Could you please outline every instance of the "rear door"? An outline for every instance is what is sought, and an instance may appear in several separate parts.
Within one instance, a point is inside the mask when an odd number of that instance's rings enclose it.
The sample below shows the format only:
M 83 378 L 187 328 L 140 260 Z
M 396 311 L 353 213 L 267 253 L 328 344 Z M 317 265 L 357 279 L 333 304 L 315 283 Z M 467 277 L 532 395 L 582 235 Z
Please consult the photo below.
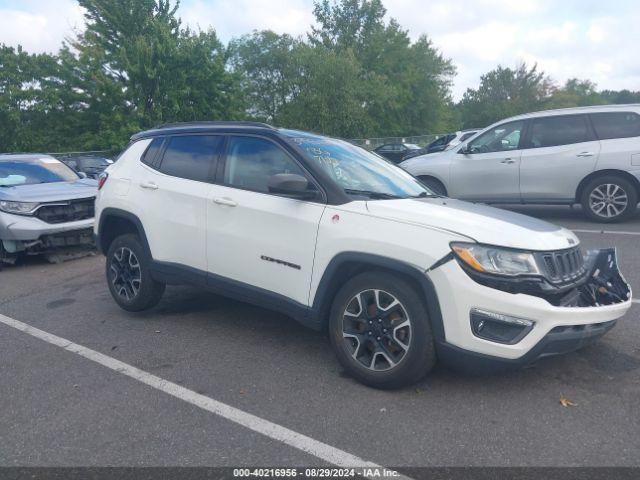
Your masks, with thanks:
M 319 222 L 325 208 L 325 202 L 300 200 L 269 193 L 268 183 L 272 174 L 291 173 L 305 176 L 313 185 L 313 180 L 289 152 L 276 142 L 266 138 L 251 136 L 236 135 L 229 137 L 224 162 L 218 170 L 217 184 L 213 188 L 207 204 L 207 249 L 208 267 L 212 281 L 231 279 L 261 289 L 288 297 L 303 305 L 307 305 Z
M 211 194 L 212 182 L 217 160 L 224 144 L 224 137 L 220 135 L 179 135 L 166 138 L 164 147 L 153 164 L 144 166 L 145 173 L 134 187 L 140 191 L 143 202 L 141 209 L 144 213 L 143 222 L 154 260 L 175 263 L 205 272 L 207 268 L 206 249 L 206 215 L 207 201 Z
M 582 179 L 595 169 L 600 151 L 600 142 L 596 140 L 587 115 L 577 114 L 578 115 L 544 116 L 531 119 L 521 158 L 520 177 L 520 186 L 523 202 L 537 202 L 570 201 L 574 199 L 578 185 Z
M 521 152 L 520 143 L 525 122 L 522 120 L 501 124 L 491 129 L 470 142 L 463 153 L 460 148 L 457 153 L 451 152 L 451 164 L 449 194 L 455 198 L 492 202 L 520 201 L 519 176 L 519 169 Z
M 595 130 L 596 135 L 602 144 L 597 166 L 598 170 L 607 169 L 615 169 L 635 171 L 636 175 L 640 168 L 640 115 L 635 111 L 596 112 L 589 115 Z

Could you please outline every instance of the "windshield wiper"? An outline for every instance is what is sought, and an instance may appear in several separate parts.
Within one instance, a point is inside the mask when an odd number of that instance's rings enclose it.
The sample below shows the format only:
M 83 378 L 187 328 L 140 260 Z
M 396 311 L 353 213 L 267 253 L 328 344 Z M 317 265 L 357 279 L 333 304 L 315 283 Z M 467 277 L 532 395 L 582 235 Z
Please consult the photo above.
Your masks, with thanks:
M 372 199 L 397 199 L 404 198 L 399 196 L 382 192 L 371 191 L 367 190 L 349 189 L 345 189 L 346 194 L 360 195 L 367 196 Z
M 415 196 L 411 197 L 412 198 L 438 198 L 443 196 L 434 193 L 430 193 L 426 191 L 424 191 L 419 194 Z

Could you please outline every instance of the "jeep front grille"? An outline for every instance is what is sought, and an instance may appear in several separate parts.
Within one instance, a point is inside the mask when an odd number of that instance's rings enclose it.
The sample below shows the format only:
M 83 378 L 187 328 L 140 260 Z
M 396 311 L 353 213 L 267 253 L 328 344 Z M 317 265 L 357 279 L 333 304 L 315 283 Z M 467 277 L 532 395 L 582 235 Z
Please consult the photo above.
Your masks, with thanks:
M 545 271 L 545 276 L 550 282 L 560 284 L 574 281 L 584 275 L 586 270 L 582 253 L 579 246 L 571 249 L 552 252 L 545 252 L 538 255 L 541 265 Z
M 93 218 L 95 214 L 95 205 L 94 207 L 95 197 L 59 202 L 48 204 L 44 204 L 38 208 L 35 214 L 36 217 L 45 222 L 51 224 L 56 224 L 83 220 Z

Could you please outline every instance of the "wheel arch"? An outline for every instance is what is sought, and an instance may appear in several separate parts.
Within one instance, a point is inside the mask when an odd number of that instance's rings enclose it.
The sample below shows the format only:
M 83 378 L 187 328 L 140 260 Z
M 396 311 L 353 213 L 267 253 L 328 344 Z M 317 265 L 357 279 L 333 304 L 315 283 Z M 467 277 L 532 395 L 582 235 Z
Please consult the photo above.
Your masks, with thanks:
M 327 328 L 330 309 L 336 294 L 345 282 L 354 276 L 367 271 L 382 271 L 401 276 L 413 286 L 421 297 L 425 299 L 430 321 L 434 336 L 437 342 L 444 341 L 444 329 L 442 316 L 436 291 L 431 281 L 423 271 L 403 261 L 377 255 L 357 252 L 344 252 L 335 256 L 329 263 L 325 270 L 316 290 L 313 302 L 313 307 L 319 328 L 323 330 Z
M 151 258 L 150 248 L 148 242 L 144 228 L 139 218 L 135 215 L 129 212 L 120 209 L 108 207 L 103 210 L 100 217 L 96 241 L 99 251 L 106 255 L 112 242 L 120 235 L 129 233 L 137 235 L 141 242 L 143 247 Z
M 437 182 L 441 185 L 444 191 L 446 197 L 447 194 L 448 196 L 448 189 L 444 182 L 441 179 L 434 175 L 428 174 L 424 174 L 426 175 L 419 175 L 416 177 L 419 180 L 427 179 L 436 181 Z
M 635 187 L 637 193 L 640 197 L 640 180 L 628 172 L 623 170 L 613 169 L 605 169 L 592 172 L 581 180 L 576 190 L 575 199 L 576 203 L 580 203 L 582 195 L 587 184 L 592 180 L 601 176 L 612 175 L 619 176 L 631 182 Z

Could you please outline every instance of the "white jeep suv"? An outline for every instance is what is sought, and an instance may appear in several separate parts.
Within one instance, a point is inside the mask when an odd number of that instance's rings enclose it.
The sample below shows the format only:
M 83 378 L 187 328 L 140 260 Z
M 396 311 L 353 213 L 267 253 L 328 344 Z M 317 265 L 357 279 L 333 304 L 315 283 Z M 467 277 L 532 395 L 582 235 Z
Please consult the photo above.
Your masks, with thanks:
M 602 250 L 583 255 L 573 232 L 525 216 L 440 197 L 398 167 L 350 143 L 313 134 L 244 122 L 204 122 L 168 125 L 135 135 L 129 147 L 101 178 L 96 207 L 96 238 L 106 258 L 106 276 L 113 298 L 124 309 L 137 312 L 157 305 L 167 284 L 186 283 L 283 312 L 310 327 L 327 330 L 339 361 L 353 377 L 373 387 L 392 388 L 415 382 L 432 368 L 437 358 L 463 364 L 501 366 L 526 364 L 542 356 L 571 351 L 606 333 L 631 305 L 631 290 L 618 271 L 614 250 Z
M 456 147 L 441 153 L 413 157 L 399 165 L 432 189 L 444 195 L 459 199 L 489 203 L 560 204 L 582 204 L 583 212 L 592 220 L 606 223 L 624 220 L 635 213 L 640 196 L 640 105 L 615 105 L 611 106 L 586 107 L 538 112 L 505 119 L 487 128 Z

